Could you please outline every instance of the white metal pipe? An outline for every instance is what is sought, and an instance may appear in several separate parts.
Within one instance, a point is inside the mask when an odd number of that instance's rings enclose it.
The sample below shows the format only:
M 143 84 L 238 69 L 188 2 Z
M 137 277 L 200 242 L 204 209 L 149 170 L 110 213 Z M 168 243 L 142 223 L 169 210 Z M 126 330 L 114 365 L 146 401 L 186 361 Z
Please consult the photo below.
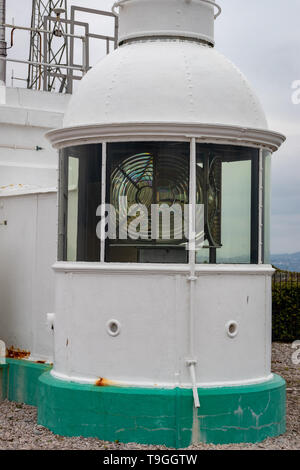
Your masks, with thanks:
M 264 190 L 263 177 L 263 151 L 264 150 L 260 149 L 259 154 L 259 238 L 258 243 L 259 241 L 258 252 L 258 260 L 259 264 L 263 264 L 263 231 L 264 227 L 263 220 L 264 202 L 263 199 Z
M 37 151 L 42 150 L 44 149 L 39 146 L 21 146 L 9 144 L 0 144 L 0 148 L 10 149 L 15 150 L 20 150 Z
M 192 385 L 193 389 L 193 393 L 194 403 L 195 408 L 199 408 L 200 406 L 200 404 L 198 392 L 196 378 L 196 370 L 195 372 L 196 361 L 188 361 L 188 365 L 189 367 Z
M 0 58 L 5 58 L 7 54 L 6 51 L 5 30 L 5 26 L 4 26 L 6 18 L 6 0 L 0 0 Z M 0 82 L 6 83 L 6 62 L 4 61 L 0 61 Z
M 189 197 L 189 263 L 191 270 L 191 275 L 194 275 L 195 271 L 195 241 L 196 235 L 195 231 L 196 227 L 196 222 L 195 218 L 196 214 L 196 139 L 193 137 L 190 142 L 190 174 Z
M 195 259 L 196 255 L 195 248 L 195 229 L 196 223 L 195 219 L 196 209 L 196 139 L 192 137 L 190 144 L 190 176 L 189 199 L 189 255 L 190 277 L 189 279 L 190 283 L 190 336 L 190 358 L 193 359 L 194 357 L 194 325 L 195 321 L 194 314 L 194 284 L 196 280 L 195 273 Z
M 195 263 L 196 259 L 195 243 L 196 233 L 196 187 L 196 139 L 192 138 L 190 142 L 190 176 L 189 199 L 189 263 L 190 273 L 188 279 L 190 283 L 190 308 L 189 331 L 189 350 L 190 358 L 187 362 L 187 366 L 189 367 L 193 391 L 194 403 L 195 408 L 201 407 L 200 405 L 197 388 L 196 373 L 196 367 L 197 361 L 195 357 L 194 337 L 195 331 L 195 283 L 197 279 L 195 273 L 196 267 Z
M 106 170 L 107 150 L 107 146 L 106 142 L 102 142 L 102 162 L 101 185 L 101 236 L 100 255 L 100 259 L 101 263 L 105 263 L 105 212 L 106 190 Z

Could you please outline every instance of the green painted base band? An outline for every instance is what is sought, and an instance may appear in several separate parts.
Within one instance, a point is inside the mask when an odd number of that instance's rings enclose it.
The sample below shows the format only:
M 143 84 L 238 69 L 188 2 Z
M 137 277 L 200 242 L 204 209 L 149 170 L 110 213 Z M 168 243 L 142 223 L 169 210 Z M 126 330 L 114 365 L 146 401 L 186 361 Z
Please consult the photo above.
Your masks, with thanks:
M 193 442 L 203 442 L 219 444 L 242 442 L 258 442 L 285 432 L 285 381 L 277 375 L 271 380 L 262 384 L 239 387 L 204 389 L 198 390 L 201 405 L 196 414 L 193 407 L 193 399 L 191 390 L 183 389 L 151 389 L 112 387 L 98 387 L 64 382 L 53 378 L 49 372 L 50 366 L 23 360 L 7 359 L 5 364 L 0 364 L 0 400 L 7 398 L 12 401 L 38 406 L 39 423 L 51 429 L 54 433 L 69 436 L 97 437 L 102 440 L 164 445 L 170 447 L 185 448 Z
M 41 375 L 52 368 L 52 366 L 48 364 L 41 364 L 25 360 L 7 359 L 5 364 L 0 364 L 0 400 L 7 399 L 19 403 L 23 403 L 34 406 L 38 406 L 38 380 Z
M 38 422 L 57 434 L 69 436 L 95 437 L 106 441 L 134 442 L 143 444 L 164 445 L 169 447 L 184 448 L 193 443 L 201 442 L 219 444 L 249 442 L 259 442 L 267 438 L 276 436 L 285 432 L 285 381 L 276 374 L 272 380 L 260 384 L 238 387 L 199 389 L 200 408 L 196 411 L 193 406 L 193 398 L 192 391 L 188 389 L 153 389 L 110 387 L 99 387 L 91 385 L 83 385 L 57 380 L 48 372 L 40 376 Z
M 7 398 L 8 386 L 7 388 L 8 374 L 8 365 L 9 364 L 0 362 L 0 402 L 6 399 Z

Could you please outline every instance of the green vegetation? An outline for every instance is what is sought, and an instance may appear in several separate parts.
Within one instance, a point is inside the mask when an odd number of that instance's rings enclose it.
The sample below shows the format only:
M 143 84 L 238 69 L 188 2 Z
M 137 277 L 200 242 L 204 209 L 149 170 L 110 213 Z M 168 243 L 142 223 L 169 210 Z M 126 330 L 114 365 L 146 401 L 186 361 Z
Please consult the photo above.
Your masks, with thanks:
M 292 342 L 295 340 L 300 339 L 300 274 L 287 271 L 283 271 L 278 269 L 275 274 L 273 280 L 273 326 L 273 341 L 288 342 Z

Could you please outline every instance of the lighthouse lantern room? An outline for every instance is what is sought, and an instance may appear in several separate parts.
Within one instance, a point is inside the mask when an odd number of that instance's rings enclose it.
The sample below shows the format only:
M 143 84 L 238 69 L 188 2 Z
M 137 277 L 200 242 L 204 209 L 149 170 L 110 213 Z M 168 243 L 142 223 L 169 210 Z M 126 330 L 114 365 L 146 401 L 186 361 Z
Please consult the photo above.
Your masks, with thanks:
M 113 5 L 120 24 L 119 47 L 87 73 L 70 101 L 62 128 L 48 133 L 51 144 L 60 151 L 59 185 L 58 260 L 54 267 L 56 282 L 56 312 L 49 316 L 54 332 L 54 368 L 40 378 L 39 422 L 59 434 L 93 436 L 103 439 L 182 447 L 199 442 L 225 443 L 236 442 L 256 442 L 285 431 L 285 382 L 271 372 L 271 278 L 274 270 L 270 264 L 270 176 L 272 155 L 284 141 L 283 135 L 269 131 L 265 115 L 257 97 L 240 71 L 214 48 L 214 23 L 222 9 L 212 0 L 122 0 Z

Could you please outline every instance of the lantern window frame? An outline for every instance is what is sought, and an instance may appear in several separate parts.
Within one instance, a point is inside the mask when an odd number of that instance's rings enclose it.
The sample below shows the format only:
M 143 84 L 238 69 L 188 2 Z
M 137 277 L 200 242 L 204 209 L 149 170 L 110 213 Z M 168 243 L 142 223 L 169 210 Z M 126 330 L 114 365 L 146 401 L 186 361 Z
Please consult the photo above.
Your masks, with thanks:
M 257 250 L 258 249 L 257 262 L 250 261 L 246 266 L 264 264 L 264 183 L 264 163 L 263 152 L 267 150 L 271 153 L 277 149 L 284 138 L 281 134 L 264 131 L 255 130 L 254 132 L 263 134 L 264 136 L 269 135 L 274 142 L 270 145 L 268 141 L 263 144 L 259 143 L 251 142 L 247 139 L 243 140 L 237 140 L 222 138 L 209 138 L 204 136 L 172 135 L 120 135 L 108 138 L 94 137 L 95 138 L 65 140 L 55 143 L 56 148 L 62 149 L 66 149 L 70 147 L 93 144 L 102 144 L 101 185 L 101 202 L 106 201 L 107 144 L 118 142 L 136 142 L 143 141 L 188 142 L 190 146 L 190 220 L 190 230 L 194 230 L 195 224 L 195 207 L 196 201 L 195 197 L 196 177 L 196 145 L 199 143 L 245 147 L 259 150 L 258 155 L 258 171 L 259 175 L 258 194 L 258 205 L 257 203 L 258 215 Z M 117 263 L 105 261 L 105 240 L 102 235 L 100 242 L 100 260 L 95 263 L 100 264 L 112 265 Z M 196 253 L 189 250 L 188 265 L 202 266 L 196 263 Z M 68 129 L 64 129 L 60 131 L 53 131 L 49 133 L 51 139 L 58 134 L 61 141 L 61 132 L 65 133 L 71 131 Z M 101 232 L 103 235 L 105 228 L 102 221 L 101 228 Z M 59 259 L 59 262 L 69 263 L 70 262 Z M 145 266 L 145 263 L 138 263 L 141 266 Z M 218 263 L 213 266 L 219 266 L 223 264 Z M 71 130 L 74 136 L 75 128 Z M 129 265 L 135 265 L 136 263 L 129 263 Z M 236 263 L 235 266 L 239 265 L 241 263 Z

